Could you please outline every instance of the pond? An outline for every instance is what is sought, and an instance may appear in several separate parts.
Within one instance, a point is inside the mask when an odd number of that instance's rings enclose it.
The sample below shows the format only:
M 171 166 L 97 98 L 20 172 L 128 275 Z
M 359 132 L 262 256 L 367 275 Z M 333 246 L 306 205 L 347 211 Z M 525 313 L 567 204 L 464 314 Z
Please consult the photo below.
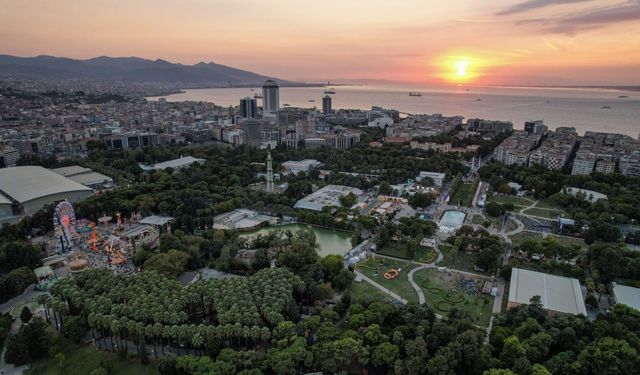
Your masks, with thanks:
M 266 234 L 272 231 L 279 230 L 289 230 L 293 232 L 301 230 L 311 230 L 315 233 L 316 240 L 319 245 L 319 256 L 325 256 L 331 254 L 343 255 L 347 252 L 352 249 L 351 242 L 351 232 L 342 231 L 324 228 L 303 224 L 290 224 L 276 227 L 267 227 L 259 229 L 255 231 L 240 234 L 240 237 L 251 237 L 260 234 Z

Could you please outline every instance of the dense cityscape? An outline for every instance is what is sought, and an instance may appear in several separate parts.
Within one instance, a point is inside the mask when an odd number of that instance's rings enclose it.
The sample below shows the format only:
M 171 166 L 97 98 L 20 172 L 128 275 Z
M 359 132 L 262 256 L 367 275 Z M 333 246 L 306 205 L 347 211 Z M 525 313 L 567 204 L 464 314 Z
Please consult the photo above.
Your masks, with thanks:
M 559 127 L 553 132 L 541 121 L 526 122 L 521 129 L 507 121 L 406 113 L 374 106 L 369 110 L 335 109 L 336 89 L 326 89 L 321 109 L 280 106 L 278 83 L 268 79 L 252 96 L 238 98 L 238 106 L 224 107 L 205 102 L 175 102 L 107 91 L 86 92 L 48 83 L 44 92 L 31 82 L 3 84 L 1 107 L 0 219 L 2 223 L 2 312 L 6 314 L 6 362 L 19 367 L 34 362 L 32 373 L 70 361 L 68 347 L 118 353 L 116 363 L 104 357 L 91 374 L 114 371 L 114 366 L 154 368 L 162 374 L 239 373 L 357 372 L 364 368 L 375 373 L 592 373 L 610 365 L 595 363 L 590 350 L 633 350 L 631 339 L 614 339 L 596 326 L 630 324 L 638 319 L 638 249 L 640 238 L 637 209 L 640 142 L 626 135 L 592 132 L 579 135 L 573 127 Z M 140 313 L 162 302 L 158 298 L 176 299 L 176 304 L 154 313 Z M 634 366 L 638 356 L 617 357 L 617 366 Z
M 511 0 L 438 2 L 421 0 L 227 1 L 180 0 L 72 1 L 5 0 L 0 17 L 0 375 L 631 375 L 640 373 L 640 5 L 640 0 Z

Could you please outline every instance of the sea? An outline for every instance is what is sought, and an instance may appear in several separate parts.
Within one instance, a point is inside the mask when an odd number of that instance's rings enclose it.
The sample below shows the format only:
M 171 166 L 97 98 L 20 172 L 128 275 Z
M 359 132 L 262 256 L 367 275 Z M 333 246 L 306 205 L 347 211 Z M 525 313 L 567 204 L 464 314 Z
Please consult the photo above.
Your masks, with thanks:
M 467 118 L 480 118 L 514 122 L 514 129 L 522 129 L 525 121 L 542 120 L 551 129 L 562 126 L 573 126 L 581 135 L 586 131 L 596 131 L 625 134 L 637 138 L 640 133 L 640 91 L 587 88 L 509 87 L 456 86 L 449 88 L 388 86 L 378 85 L 354 85 L 350 86 L 332 86 L 336 93 L 331 95 L 333 109 L 369 109 L 373 106 L 399 110 L 405 114 L 430 114 L 437 113 L 447 116 L 461 115 Z M 238 105 L 241 98 L 262 92 L 259 87 L 251 88 L 226 88 L 188 89 L 181 93 L 164 96 L 169 101 L 204 101 L 223 106 Z M 307 108 L 317 107 L 321 109 L 325 87 L 280 87 L 280 105 Z M 421 96 L 409 96 L 410 91 L 420 92 Z M 159 97 L 146 98 L 155 101 Z

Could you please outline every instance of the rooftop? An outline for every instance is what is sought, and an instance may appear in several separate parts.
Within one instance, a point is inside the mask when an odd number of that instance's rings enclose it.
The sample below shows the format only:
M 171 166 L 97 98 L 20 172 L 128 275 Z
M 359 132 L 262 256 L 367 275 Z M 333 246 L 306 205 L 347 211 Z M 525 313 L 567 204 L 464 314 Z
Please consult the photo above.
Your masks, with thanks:
M 22 203 L 39 198 L 62 193 L 81 191 L 91 192 L 91 189 L 60 175 L 39 166 L 22 166 L 0 169 L 0 190 L 10 197 L 19 202 Z
M 511 279 L 509 294 L 509 303 L 528 304 L 533 296 L 540 296 L 543 307 L 545 309 L 563 313 L 587 315 L 586 309 L 579 282 L 577 279 L 559 276 L 533 271 L 516 268 L 512 268 Z
M 346 186 L 334 185 L 328 185 L 299 200 L 295 203 L 294 208 L 299 208 L 320 211 L 326 206 L 340 206 L 340 197 L 344 196 L 350 193 L 352 193 L 358 196 L 363 192 L 359 189 Z
M 180 158 L 158 163 L 152 164 L 143 169 L 152 170 L 162 170 L 168 168 L 172 168 L 174 169 L 183 167 L 188 166 L 196 162 L 201 163 L 205 161 L 205 159 L 195 158 L 191 156 L 186 156 Z
M 623 304 L 640 311 L 640 289 L 638 288 L 621 285 L 613 282 L 613 293 L 617 302 L 618 303 Z
M 161 226 L 173 221 L 175 219 L 172 217 L 155 215 L 151 215 L 142 219 L 139 223 L 142 224 Z
M 72 165 L 74 166 L 70 166 L 58 168 L 49 169 L 53 172 L 63 176 L 66 177 L 72 176 L 85 173 L 89 173 L 93 171 L 91 169 L 82 167 L 78 165 Z

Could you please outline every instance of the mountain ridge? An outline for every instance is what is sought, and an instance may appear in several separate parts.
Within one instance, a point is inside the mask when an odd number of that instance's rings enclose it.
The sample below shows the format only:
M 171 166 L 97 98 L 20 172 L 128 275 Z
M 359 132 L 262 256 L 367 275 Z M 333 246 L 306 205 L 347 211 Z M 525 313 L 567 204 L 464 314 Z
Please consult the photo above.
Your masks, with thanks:
M 22 57 L 0 54 L 0 77 L 6 78 L 41 79 L 83 79 L 97 81 L 108 81 L 132 83 L 151 82 L 174 84 L 182 84 L 186 87 L 195 85 L 228 86 L 259 85 L 268 79 L 272 79 L 283 85 L 295 85 L 299 83 L 268 76 L 212 62 L 202 62 L 192 65 L 174 63 L 161 59 L 152 60 L 133 56 L 125 57 L 98 56 L 85 60 L 46 55 L 40 55 L 33 57 Z

